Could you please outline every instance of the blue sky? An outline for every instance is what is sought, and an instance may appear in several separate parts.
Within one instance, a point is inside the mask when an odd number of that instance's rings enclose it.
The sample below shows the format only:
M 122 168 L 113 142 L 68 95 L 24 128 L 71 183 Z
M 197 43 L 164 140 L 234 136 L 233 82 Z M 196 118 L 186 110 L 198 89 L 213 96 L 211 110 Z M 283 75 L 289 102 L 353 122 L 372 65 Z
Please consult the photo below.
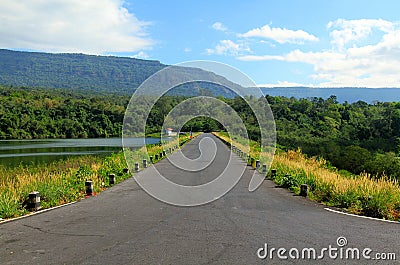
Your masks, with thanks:
M 79 52 L 93 54 L 126 56 L 159 60 L 167 65 L 194 60 L 210 60 L 225 63 L 237 68 L 253 79 L 257 85 L 274 86 L 286 86 L 301 85 L 323 87 L 400 87 L 400 14 L 400 1 L 266 1 L 201 1 L 89 0 L 62 0 L 54 1 L 32 0 L 3 0 L 0 12 L 0 47 L 19 50 L 57 52 Z

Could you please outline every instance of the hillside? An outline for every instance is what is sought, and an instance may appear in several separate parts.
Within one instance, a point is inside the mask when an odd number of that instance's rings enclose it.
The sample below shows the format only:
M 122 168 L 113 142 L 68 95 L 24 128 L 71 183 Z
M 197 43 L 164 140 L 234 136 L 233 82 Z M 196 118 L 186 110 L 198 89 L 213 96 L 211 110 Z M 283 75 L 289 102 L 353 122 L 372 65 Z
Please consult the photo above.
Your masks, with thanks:
M 124 57 L 106 56 L 100 56 L 80 54 L 58 54 L 15 51 L 0 49 L 0 85 L 10 86 L 25 87 L 58 88 L 73 90 L 104 92 L 116 94 L 130 94 L 145 80 L 150 76 L 160 70 L 168 66 L 160 63 L 159 61 L 145 60 Z M 171 95 L 183 95 L 187 96 L 210 95 L 229 97 L 235 96 L 229 90 L 220 86 L 204 82 L 193 82 L 195 83 L 185 84 L 180 86 L 169 93 Z M 222 77 L 206 71 L 196 68 L 189 68 L 175 67 L 174 72 L 175 78 L 185 79 L 189 76 L 196 80 L 215 80 L 215 82 L 230 83 Z
M 157 61 L 145 60 L 123 57 L 86 55 L 82 54 L 57 54 L 30 52 L 23 52 L 0 49 L 0 84 L 7 85 L 33 87 L 56 88 L 64 88 L 78 90 L 112 91 L 119 93 L 130 93 L 151 75 L 166 66 Z
M 327 100 L 333 94 L 340 103 L 354 103 L 358 101 L 363 101 L 370 104 L 374 104 L 378 102 L 400 102 L 400 87 L 394 87 L 371 88 L 361 87 L 331 87 L 333 88 L 325 87 L 267 87 L 260 87 L 264 94 L 272 96 L 283 96 L 289 98 L 294 97 L 298 99 L 320 97 Z

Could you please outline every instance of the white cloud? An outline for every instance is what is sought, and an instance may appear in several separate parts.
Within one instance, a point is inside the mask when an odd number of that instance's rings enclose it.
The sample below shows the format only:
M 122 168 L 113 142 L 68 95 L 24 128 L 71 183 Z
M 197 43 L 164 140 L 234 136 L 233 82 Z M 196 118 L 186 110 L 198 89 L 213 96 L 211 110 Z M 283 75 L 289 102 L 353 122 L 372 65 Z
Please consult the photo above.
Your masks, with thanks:
M 365 87 L 400 87 L 400 54 L 400 30 L 399 23 L 394 23 L 383 20 L 339 20 L 328 23 L 328 29 L 341 28 L 340 30 L 335 29 L 330 33 L 332 46 L 329 50 L 311 52 L 311 51 L 305 52 L 297 49 L 282 55 L 256 55 L 238 56 L 237 59 L 245 61 L 259 61 L 274 60 L 305 63 L 313 66 L 314 72 L 310 77 L 318 83 L 318 86 L 327 87 L 344 87 L 348 86 Z M 358 42 L 362 40 L 364 45 L 357 46 Z M 346 44 L 354 44 L 348 48 Z
M 337 19 L 339 20 L 329 22 L 327 26 L 328 29 L 333 29 L 330 33 L 332 40 L 331 42 L 339 48 L 341 49 L 345 47 L 346 44 L 364 39 L 370 35 L 374 29 L 387 33 L 393 31 L 394 27 L 393 23 L 385 20 L 379 19 L 365 19 L 353 20 Z
M 206 49 L 207 54 L 212 55 L 210 54 L 225 55 L 232 55 L 237 56 L 241 54 L 243 52 L 250 52 L 250 49 L 245 44 L 241 43 L 236 43 L 231 40 L 222 40 L 212 49 Z
M 229 29 L 220 22 L 215 22 L 212 26 L 213 29 L 220 31 L 226 31 Z
M 276 60 L 285 60 L 285 57 L 280 55 L 242 55 L 244 56 L 239 56 L 236 58 L 242 61 L 259 61 Z
M 245 33 L 240 36 L 245 37 L 257 37 L 271 39 L 281 44 L 286 43 L 290 43 L 301 44 L 305 41 L 316 41 L 320 40 L 317 37 L 302 30 L 291 30 L 284 28 L 272 28 L 268 25 L 265 25 L 264 27 L 252 29 Z
M 258 84 L 257 87 L 264 87 L 268 88 L 277 87 L 314 87 L 314 85 L 312 84 L 303 84 L 295 82 L 285 81 L 279 81 L 279 79 L 276 83 L 264 84 Z
M 3 0 L 0 12 L 0 48 L 14 48 L 54 52 L 80 52 L 94 54 L 105 54 L 113 52 L 134 52 L 149 48 L 154 44 L 145 32 L 145 27 L 150 24 L 139 20 L 123 6 L 123 0 L 60 0 L 54 1 L 32 0 L 17 1 L 13 0 Z

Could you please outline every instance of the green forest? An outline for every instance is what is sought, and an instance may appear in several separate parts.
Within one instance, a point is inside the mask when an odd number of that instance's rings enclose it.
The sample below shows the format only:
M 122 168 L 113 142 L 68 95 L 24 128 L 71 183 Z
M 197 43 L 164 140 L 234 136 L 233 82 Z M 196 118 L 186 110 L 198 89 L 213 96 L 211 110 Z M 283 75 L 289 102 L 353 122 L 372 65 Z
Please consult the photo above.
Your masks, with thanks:
M 338 103 L 334 95 L 327 99 L 317 98 L 301 99 L 266 96 L 275 117 L 278 147 L 284 150 L 300 148 L 305 155 L 323 157 L 334 167 L 356 174 L 365 171 L 378 178 L 384 175 L 400 179 L 400 162 L 398 156 L 400 149 L 400 103 L 384 103 L 368 104 L 361 101 L 352 104 Z M 78 138 L 120 137 L 125 110 L 130 98 L 122 95 L 107 95 L 91 92 L 74 92 L 57 89 L 46 89 L 0 86 L 0 139 Z M 147 122 L 146 134 L 159 133 L 165 116 L 178 104 L 187 98 L 182 96 L 164 96 L 159 100 L 150 113 Z M 252 139 L 259 140 L 259 132 L 256 119 L 242 98 L 228 98 L 218 97 L 237 111 L 243 120 Z M 216 121 L 201 117 L 190 121 L 181 129 L 187 131 L 191 128 L 195 131 L 214 131 L 223 130 L 222 126 Z

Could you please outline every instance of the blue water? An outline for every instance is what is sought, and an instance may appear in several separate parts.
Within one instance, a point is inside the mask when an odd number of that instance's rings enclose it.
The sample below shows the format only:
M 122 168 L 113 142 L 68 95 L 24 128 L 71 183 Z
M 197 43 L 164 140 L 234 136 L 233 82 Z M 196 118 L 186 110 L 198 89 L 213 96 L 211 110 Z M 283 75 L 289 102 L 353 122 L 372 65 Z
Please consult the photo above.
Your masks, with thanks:
M 353 103 L 359 101 L 363 101 L 372 104 L 378 102 L 400 102 L 400 88 L 317 88 L 297 87 L 292 88 L 261 88 L 264 94 L 274 96 L 280 96 L 300 98 L 305 98 L 320 97 L 326 99 L 332 95 L 335 95 L 340 103 L 344 103 L 346 101 L 349 103 Z
M 44 164 L 74 156 L 89 155 L 107 155 L 122 150 L 122 138 L 97 138 L 95 139 L 62 139 L 18 140 L 0 140 L 0 164 L 7 166 L 16 166 L 20 164 Z M 160 138 L 124 138 L 124 147 L 138 148 L 146 144 L 154 144 L 159 142 Z

